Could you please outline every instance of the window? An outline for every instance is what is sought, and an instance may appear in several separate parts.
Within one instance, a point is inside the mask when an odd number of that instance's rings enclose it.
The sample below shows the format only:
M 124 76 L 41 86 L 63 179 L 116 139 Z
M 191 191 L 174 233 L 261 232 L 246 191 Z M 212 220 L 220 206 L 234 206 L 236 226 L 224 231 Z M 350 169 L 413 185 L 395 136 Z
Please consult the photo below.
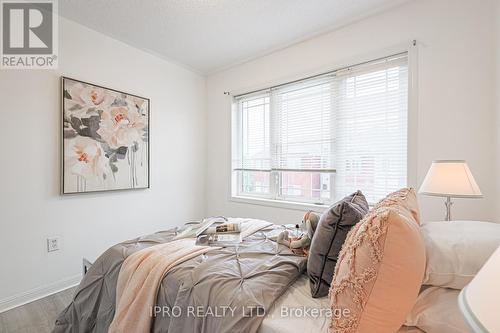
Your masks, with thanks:
M 362 190 L 370 203 L 374 203 L 390 192 L 407 185 L 407 172 L 408 63 L 406 53 L 340 70 L 249 94 L 236 96 L 234 105 L 232 129 L 232 196 L 317 204 L 329 204 L 358 189 Z

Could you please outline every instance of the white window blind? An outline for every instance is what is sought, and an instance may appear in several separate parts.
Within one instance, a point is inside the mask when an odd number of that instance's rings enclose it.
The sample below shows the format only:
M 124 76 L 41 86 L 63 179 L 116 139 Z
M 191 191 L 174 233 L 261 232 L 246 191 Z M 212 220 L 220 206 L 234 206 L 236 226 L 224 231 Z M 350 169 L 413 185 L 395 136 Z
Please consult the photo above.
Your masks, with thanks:
M 386 59 L 382 62 L 338 72 L 334 80 L 335 112 L 335 188 L 337 197 L 342 197 L 352 192 L 353 189 L 361 189 L 369 202 L 375 203 L 389 193 L 405 186 L 407 181 L 407 112 L 408 90 L 408 75 L 407 56 Z
M 407 177 L 408 62 L 406 53 L 283 85 L 248 95 L 239 96 L 234 100 L 237 106 L 233 126 L 233 196 L 255 196 L 269 199 L 325 204 L 333 202 L 358 189 L 362 190 L 369 202 L 374 203 L 390 192 L 406 186 Z
M 238 166 L 241 170 L 240 176 L 241 191 L 247 194 L 254 195 L 268 196 L 270 192 L 270 178 L 271 160 L 270 137 L 270 97 L 268 93 L 264 92 L 241 100 L 239 106 L 241 133 L 239 160 Z
M 333 113 L 332 102 L 332 75 L 327 76 L 303 81 L 280 87 L 272 90 L 273 112 L 272 132 L 273 136 L 273 166 L 277 173 L 277 197 L 284 200 L 320 203 L 330 202 L 330 174 L 333 170 L 333 164 L 332 117 Z
M 273 130 L 274 138 L 273 165 L 280 169 L 298 169 L 302 170 L 313 169 L 333 169 L 332 158 L 332 80 L 330 76 L 325 78 L 309 80 L 273 90 Z

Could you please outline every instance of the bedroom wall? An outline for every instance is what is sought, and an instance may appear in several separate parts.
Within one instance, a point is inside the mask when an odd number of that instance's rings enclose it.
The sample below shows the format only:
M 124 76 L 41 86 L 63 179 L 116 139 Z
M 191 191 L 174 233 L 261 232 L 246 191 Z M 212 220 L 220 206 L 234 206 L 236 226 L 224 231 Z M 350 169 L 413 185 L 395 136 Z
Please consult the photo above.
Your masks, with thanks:
M 0 70 L 1 132 L 2 150 L 0 168 L 1 195 L 0 204 L 0 311 L 10 307 L 79 282 L 83 257 L 93 260 L 108 247 L 121 241 L 168 228 L 204 214 L 205 124 L 205 78 L 189 70 L 129 46 L 72 22 L 60 18 L 59 70 Z M 146 190 L 122 191 L 98 194 L 60 195 L 60 75 L 68 76 L 151 98 L 151 188 Z M 46 238 L 50 236 L 61 236 L 62 250 L 48 254 L 46 250 Z
M 500 213 L 497 209 L 499 199 L 494 179 L 498 178 L 491 148 L 495 138 L 495 79 L 494 62 L 495 1 L 487 0 L 481 2 L 448 0 L 421 0 L 410 2 L 391 10 L 257 59 L 209 76 L 207 82 L 207 152 L 209 157 L 207 171 L 207 213 L 211 215 L 222 214 L 262 218 L 281 223 L 297 223 L 304 212 L 229 201 L 230 159 L 230 98 L 223 96 L 223 91 L 243 92 L 334 68 L 370 54 L 378 54 L 397 45 L 407 45 L 413 39 L 418 40 L 418 120 L 410 125 L 416 129 L 418 143 L 411 151 L 411 158 L 416 161 L 411 167 L 416 170 L 416 182 L 409 185 L 419 187 L 433 159 L 466 159 L 484 195 L 484 199 L 471 200 L 456 199 L 453 208 L 454 218 L 494 221 L 500 222 Z M 423 220 L 441 220 L 444 215 L 443 199 L 420 196 L 420 202 Z

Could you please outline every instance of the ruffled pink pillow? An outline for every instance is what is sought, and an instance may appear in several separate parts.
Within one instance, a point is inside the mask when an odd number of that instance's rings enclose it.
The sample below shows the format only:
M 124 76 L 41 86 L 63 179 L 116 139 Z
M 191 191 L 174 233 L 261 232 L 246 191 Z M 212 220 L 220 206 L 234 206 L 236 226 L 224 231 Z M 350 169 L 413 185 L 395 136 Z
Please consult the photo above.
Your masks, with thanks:
M 416 195 L 414 189 L 403 189 L 388 196 L 374 207 L 361 222 L 350 231 L 340 253 L 330 291 L 330 301 L 332 310 L 331 333 L 390 333 L 398 331 L 412 307 L 417 297 L 425 271 L 425 246 L 419 230 L 419 215 Z

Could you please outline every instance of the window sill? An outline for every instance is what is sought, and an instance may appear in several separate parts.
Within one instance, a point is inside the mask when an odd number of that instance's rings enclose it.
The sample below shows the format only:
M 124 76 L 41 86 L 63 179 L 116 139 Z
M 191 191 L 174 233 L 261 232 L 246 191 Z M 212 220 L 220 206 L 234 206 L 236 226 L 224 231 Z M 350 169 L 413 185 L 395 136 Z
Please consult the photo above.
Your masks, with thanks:
M 308 203 L 302 203 L 290 201 L 279 200 L 258 198 L 249 197 L 241 196 L 231 196 L 229 201 L 233 202 L 271 207 L 278 208 L 295 210 L 306 211 L 311 210 L 316 212 L 321 213 L 329 207 L 329 205 L 325 205 Z

